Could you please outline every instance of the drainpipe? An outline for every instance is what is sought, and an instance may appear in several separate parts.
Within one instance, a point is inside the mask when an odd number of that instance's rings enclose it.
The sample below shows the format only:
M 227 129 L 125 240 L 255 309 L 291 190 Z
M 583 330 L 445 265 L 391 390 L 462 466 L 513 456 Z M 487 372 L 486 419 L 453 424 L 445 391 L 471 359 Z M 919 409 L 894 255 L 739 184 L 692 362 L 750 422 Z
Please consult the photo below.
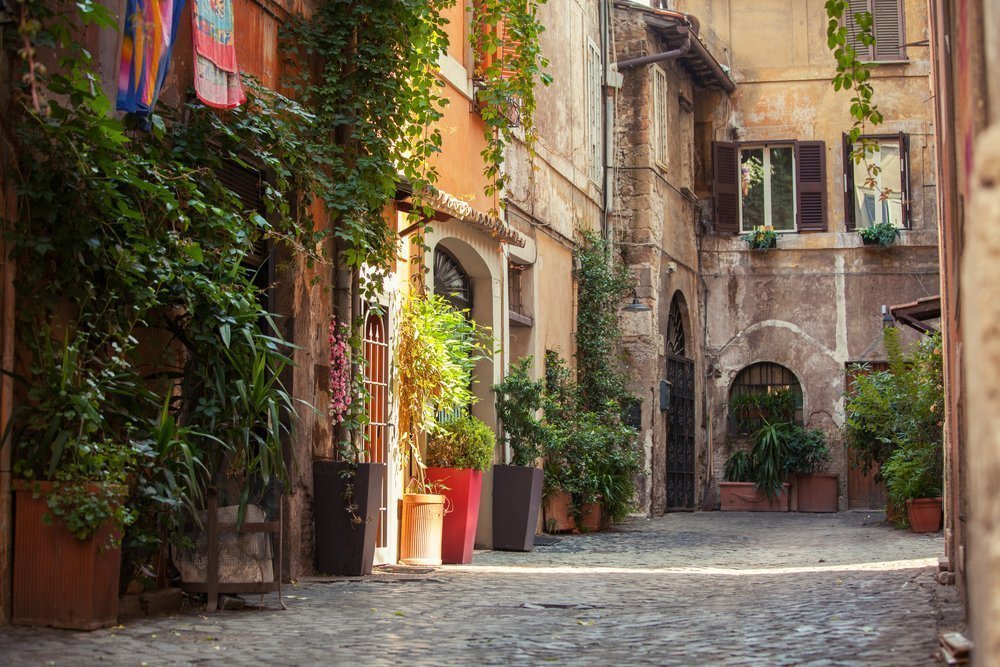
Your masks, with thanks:
M 610 22 L 609 9 L 609 3 L 613 0 L 599 0 L 599 17 L 601 37 L 601 61 L 602 71 L 601 75 L 602 107 L 602 127 L 604 131 L 604 145 L 602 151 L 602 186 L 603 200 L 601 208 L 601 229 L 602 239 L 607 241 L 610 235 L 608 221 L 611 205 L 610 183 L 609 174 L 611 162 L 611 151 L 613 144 L 613 99 L 609 94 L 608 67 L 611 62 L 609 26 Z
M 678 48 L 663 52 L 641 57 L 630 59 L 617 63 L 617 68 L 619 72 L 624 70 L 664 61 L 675 59 L 687 53 L 692 47 L 692 41 L 688 26 L 679 26 L 677 31 L 687 35 L 684 43 Z

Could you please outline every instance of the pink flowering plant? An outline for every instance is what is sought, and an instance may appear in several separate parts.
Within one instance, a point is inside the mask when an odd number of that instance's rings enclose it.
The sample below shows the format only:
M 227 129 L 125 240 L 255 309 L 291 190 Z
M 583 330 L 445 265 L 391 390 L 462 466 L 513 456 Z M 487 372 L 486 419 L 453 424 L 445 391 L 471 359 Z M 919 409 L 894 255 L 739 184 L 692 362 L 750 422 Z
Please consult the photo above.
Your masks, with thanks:
M 334 424 L 338 424 L 345 420 L 352 403 L 352 389 L 348 334 L 346 324 L 337 325 L 336 318 L 332 317 L 330 322 L 328 339 L 329 349 L 329 403 L 328 412 Z

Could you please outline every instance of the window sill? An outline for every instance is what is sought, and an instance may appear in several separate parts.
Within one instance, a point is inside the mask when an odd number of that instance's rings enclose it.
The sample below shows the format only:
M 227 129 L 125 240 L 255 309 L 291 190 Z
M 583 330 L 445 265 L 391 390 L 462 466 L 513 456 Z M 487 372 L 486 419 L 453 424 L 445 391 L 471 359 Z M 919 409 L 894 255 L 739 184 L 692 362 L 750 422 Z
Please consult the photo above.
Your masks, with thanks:
M 534 321 L 532 316 L 522 314 L 510 309 L 508 311 L 508 317 L 511 327 L 521 327 L 528 328 L 533 327 Z

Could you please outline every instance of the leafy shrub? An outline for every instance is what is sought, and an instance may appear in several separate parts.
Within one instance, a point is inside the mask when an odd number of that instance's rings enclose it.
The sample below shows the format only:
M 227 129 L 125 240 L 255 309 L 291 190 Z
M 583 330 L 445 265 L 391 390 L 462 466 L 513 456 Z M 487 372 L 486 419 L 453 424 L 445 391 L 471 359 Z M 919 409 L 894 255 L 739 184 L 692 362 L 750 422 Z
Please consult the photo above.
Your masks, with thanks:
M 490 427 L 481 420 L 467 415 L 439 426 L 429 437 L 427 448 L 427 466 L 487 471 L 493 461 L 495 446 L 495 435 Z
M 754 475 L 751 461 L 748 453 L 743 450 L 736 450 L 731 453 L 725 462 L 724 473 L 724 481 L 733 482 L 742 482 L 744 483 L 753 481 Z
M 532 364 L 532 356 L 521 359 L 512 366 L 507 377 L 493 388 L 497 413 L 508 439 L 512 454 L 512 465 L 531 466 L 541 456 L 550 436 L 550 432 L 536 415 L 543 405 L 544 382 L 530 380 L 529 369 Z
M 863 240 L 869 243 L 876 243 L 883 247 L 891 245 L 894 241 L 898 233 L 898 229 L 890 222 L 874 223 L 873 225 L 859 229 L 859 234 Z
M 786 471 L 793 474 L 811 474 L 824 472 L 828 469 L 832 456 L 826 443 L 826 434 L 821 430 L 817 429 L 807 430 L 796 426 L 790 433 L 787 442 Z

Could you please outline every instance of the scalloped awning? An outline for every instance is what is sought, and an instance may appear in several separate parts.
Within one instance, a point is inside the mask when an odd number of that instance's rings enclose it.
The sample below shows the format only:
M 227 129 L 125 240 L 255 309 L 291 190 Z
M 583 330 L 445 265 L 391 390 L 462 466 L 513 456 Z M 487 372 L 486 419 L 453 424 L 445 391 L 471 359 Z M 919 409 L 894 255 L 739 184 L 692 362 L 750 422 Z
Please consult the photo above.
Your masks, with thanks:
M 519 247 L 525 247 L 525 239 L 508 225 L 505 221 L 494 215 L 483 213 L 475 209 L 468 203 L 454 196 L 436 188 L 432 188 L 425 198 L 425 202 L 437 210 L 459 220 L 481 228 L 495 238 L 503 242 Z

